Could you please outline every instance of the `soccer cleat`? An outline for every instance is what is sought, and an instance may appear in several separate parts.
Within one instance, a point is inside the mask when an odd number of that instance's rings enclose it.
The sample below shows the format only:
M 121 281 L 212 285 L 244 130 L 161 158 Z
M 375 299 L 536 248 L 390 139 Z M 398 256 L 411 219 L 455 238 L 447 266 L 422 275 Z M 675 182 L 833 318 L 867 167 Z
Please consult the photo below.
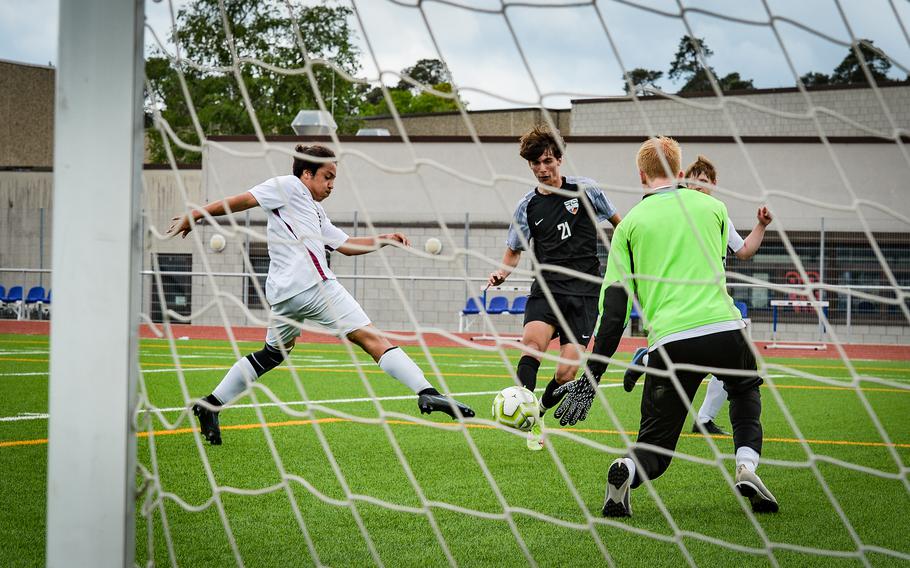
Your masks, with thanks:
M 211 445 L 222 445 L 218 415 L 218 412 L 213 411 L 199 404 L 193 405 L 193 412 L 198 418 L 200 425 L 200 429 L 203 436 Z
M 633 369 L 630 367 L 625 372 L 623 378 L 623 387 L 626 392 L 631 392 L 634 388 L 635 385 L 643 373 L 642 371 Z M 648 352 L 646 347 L 636 349 L 629 364 L 642 366 L 642 359 Z
M 623 458 L 618 458 L 612 462 L 608 472 L 605 501 L 602 511 L 603 517 L 632 517 L 632 510 L 630 501 L 631 487 L 630 489 L 632 479 L 628 468 L 625 463 Z
M 456 400 L 443 395 L 427 394 L 423 394 L 418 396 L 418 404 L 421 414 L 428 414 L 435 411 L 443 412 L 448 415 L 453 419 L 456 419 L 456 415 L 452 405 L 456 406 L 459 410 L 464 418 L 471 418 L 475 416 L 475 412 L 469 407 L 461 403 Z
M 753 512 L 758 513 L 774 513 L 778 512 L 779 508 L 778 502 L 771 492 L 766 488 L 760 478 L 753 472 L 747 469 L 745 465 L 738 465 L 736 472 L 736 481 L 735 485 L 740 494 L 751 502 Z
M 528 450 L 535 451 L 539 451 L 543 449 L 544 445 L 542 433 L 544 418 L 540 415 L 538 420 L 532 427 L 528 433 L 526 442 Z
M 701 423 L 705 430 L 710 434 L 719 435 L 730 436 L 731 434 L 723 430 L 719 427 L 711 420 L 707 421 L 708 422 Z M 693 423 L 692 432 L 695 433 L 700 433 L 699 427 L 697 422 Z

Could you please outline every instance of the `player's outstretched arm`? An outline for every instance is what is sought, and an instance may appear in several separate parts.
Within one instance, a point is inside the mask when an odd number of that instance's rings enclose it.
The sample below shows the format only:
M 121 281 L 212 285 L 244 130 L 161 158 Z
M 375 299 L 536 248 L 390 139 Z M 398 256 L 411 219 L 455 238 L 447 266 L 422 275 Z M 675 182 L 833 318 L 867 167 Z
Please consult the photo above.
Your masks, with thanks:
M 491 273 L 488 280 L 488 286 L 498 286 L 504 282 L 519 263 L 521 256 L 521 251 L 512 249 L 507 247 L 502 260 L 500 263 L 508 268 L 501 268 Z
M 170 237 L 180 235 L 183 239 L 191 231 L 196 222 L 205 216 L 203 211 L 212 217 L 216 217 L 231 213 L 240 212 L 258 206 L 258 202 L 250 192 L 246 192 L 224 199 L 210 203 L 200 209 L 195 209 L 188 213 L 172 217 L 172 223 L 166 234 Z
M 364 254 L 371 252 L 388 245 L 393 245 L 406 247 L 410 247 L 410 240 L 402 233 L 389 233 L 380 235 L 373 237 L 350 237 L 340 246 L 335 250 L 347 256 L 352 256 Z
M 773 217 L 767 207 L 762 206 L 757 210 L 757 223 L 755 227 L 745 239 L 743 247 L 735 253 L 736 257 L 741 260 L 746 260 L 750 259 L 756 254 L 762 243 L 766 228 L 772 221 Z

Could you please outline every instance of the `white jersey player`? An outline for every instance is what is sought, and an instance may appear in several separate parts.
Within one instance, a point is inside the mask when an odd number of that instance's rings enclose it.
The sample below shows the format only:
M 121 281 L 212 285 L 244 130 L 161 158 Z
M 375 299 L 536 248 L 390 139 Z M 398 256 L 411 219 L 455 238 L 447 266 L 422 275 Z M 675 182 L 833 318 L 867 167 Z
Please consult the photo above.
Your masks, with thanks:
M 766 228 L 773 218 L 767 207 L 760 207 L 757 212 L 757 223 L 750 234 L 744 239 L 739 235 L 730 219 L 726 220 L 729 226 L 727 247 L 740 260 L 750 260 L 757 252 L 762 242 Z M 698 412 L 697 423 L 693 424 L 692 432 L 700 432 L 699 423 L 710 434 L 730 435 L 715 424 L 714 420 L 723 404 L 727 399 L 727 393 L 722 384 L 717 378 L 712 376 L 703 402 Z M 717 177 L 715 166 L 705 157 L 699 154 L 695 162 L 689 165 L 685 173 L 685 178 L 689 180 L 688 187 L 710 195 L 716 185 Z M 624 386 L 627 391 L 631 389 L 642 373 L 631 368 L 624 374 Z M 648 360 L 646 348 L 636 350 L 631 364 L 647 367 Z
M 293 174 L 269 179 L 246 192 L 207 205 L 188 214 L 175 217 L 168 233 L 185 237 L 205 212 L 213 217 L 242 211 L 258 206 L 268 212 L 267 237 L 270 262 L 265 297 L 271 306 L 272 318 L 263 349 L 242 358 L 235 363 L 212 393 L 193 406 L 204 437 L 213 445 L 222 444 L 218 416 L 222 407 L 241 394 L 258 378 L 281 363 L 293 348 L 301 329 L 294 322 L 312 321 L 353 342 L 373 357 L 381 369 L 416 393 L 421 413 L 440 411 L 452 416 L 474 417 L 473 410 L 449 397 L 443 396 L 429 383 L 420 369 L 403 350 L 393 345 L 373 325 L 359 304 L 336 279 L 327 263 L 326 248 L 348 255 L 364 254 L 390 244 L 409 246 L 409 240 L 401 233 L 384 234 L 373 237 L 351 237 L 332 224 L 320 202 L 331 194 L 337 173 L 334 152 L 321 145 L 299 146 L 293 164 Z

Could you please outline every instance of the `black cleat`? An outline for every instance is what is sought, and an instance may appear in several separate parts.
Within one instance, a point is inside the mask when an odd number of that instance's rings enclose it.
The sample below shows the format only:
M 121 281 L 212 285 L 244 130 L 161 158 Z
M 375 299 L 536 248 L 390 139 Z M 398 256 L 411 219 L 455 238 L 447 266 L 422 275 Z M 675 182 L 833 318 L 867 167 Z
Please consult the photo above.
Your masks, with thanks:
M 210 410 L 199 404 L 193 405 L 193 412 L 198 418 L 200 425 L 200 429 L 203 436 L 211 445 L 222 445 L 218 415 L 218 412 Z
M 711 420 L 708 421 L 701 424 L 709 434 L 718 435 L 730 436 L 731 434 L 723 430 L 719 427 Z M 700 433 L 698 423 L 693 423 L 692 433 Z
M 605 501 L 602 511 L 603 517 L 632 517 L 632 510 L 630 500 L 631 486 L 631 478 L 629 470 L 624 462 L 623 458 L 617 458 L 611 465 L 608 472 Z
M 457 419 L 453 406 L 457 407 L 464 418 L 471 418 L 475 416 L 475 412 L 469 407 L 461 403 L 454 399 L 438 394 L 423 394 L 418 396 L 418 406 L 422 414 L 429 414 L 435 411 L 443 412 L 448 415 L 453 419 Z
M 623 387 L 626 392 L 631 392 L 639 379 L 642 375 L 643 371 L 627 368 L 623 377 Z M 647 348 L 638 348 L 634 353 L 630 363 L 632 365 L 643 366 L 642 361 L 643 358 L 648 352 Z

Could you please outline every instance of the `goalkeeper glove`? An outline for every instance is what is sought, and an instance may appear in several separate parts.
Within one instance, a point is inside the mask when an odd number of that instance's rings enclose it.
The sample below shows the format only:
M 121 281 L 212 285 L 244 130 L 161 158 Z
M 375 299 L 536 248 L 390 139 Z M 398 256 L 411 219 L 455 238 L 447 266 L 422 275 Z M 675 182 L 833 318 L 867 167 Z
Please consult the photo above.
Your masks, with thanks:
M 562 385 L 553 392 L 556 396 L 565 395 L 560 405 L 554 412 L 554 417 L 558 419 L 562 426 L 569 426 L 585 420 L 596 395 L 596 386 L 599 382 L 603 369 L 596 372 L 592 369 L 591 374 L 584 374 L 578 378 Z

